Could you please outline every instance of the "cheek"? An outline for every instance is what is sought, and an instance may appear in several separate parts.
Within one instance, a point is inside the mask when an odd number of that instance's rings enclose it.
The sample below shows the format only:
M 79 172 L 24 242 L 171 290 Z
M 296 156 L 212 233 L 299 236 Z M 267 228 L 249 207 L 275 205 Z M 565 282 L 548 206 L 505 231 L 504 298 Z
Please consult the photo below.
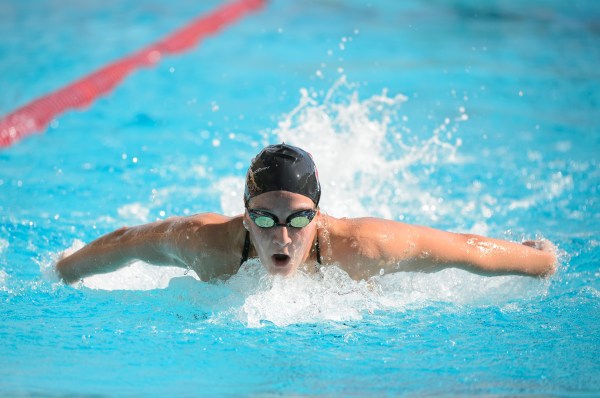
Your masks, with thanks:
M 268 246 L 270 241 L 272 240 L 268 235 L 267 231 L 261 229 L 255 226 L 251 226 L 250 228 L 252 244 L 255 246 L 256 250 L 260 251 Z
M 291 244 L 297 249 L 303 249 L 310 246 L 312 242 L 313 231 L 307 227 L 300 230 L 295 231 L 290 235 L 293 243 Z

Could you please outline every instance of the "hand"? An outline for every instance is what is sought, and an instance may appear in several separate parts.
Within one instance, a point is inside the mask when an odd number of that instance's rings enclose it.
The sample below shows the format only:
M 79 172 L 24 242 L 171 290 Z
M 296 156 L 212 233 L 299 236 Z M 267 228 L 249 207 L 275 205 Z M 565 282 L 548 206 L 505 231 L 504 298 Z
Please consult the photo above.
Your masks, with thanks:
M 522 244 L 529 247 L 545 252 L 556 254 L 556 247 L 553 243 L 548 240 L 544 239 L 540 239 L 538 240 L 531 240 L 523 241 Z
M 524 245 L 533 248 L 549 255 L 552 257 L 551 264 L 547 271 L 546 271 L 544 275 L 547 276 L 551 275 L 555 273 L 557 268 L 557 248 L 553 243 L 548 240 L 544 239 L 540 239 L 538 240 L 528 240 L 521 243 Z
M 85 244 L 81 241 L 76 239 L 75 241 L 74 239 L 72 246 L 59 253 L 57 259 L 56 257 L 56 262 L 58 262 L 70 256 L 85 246 Z

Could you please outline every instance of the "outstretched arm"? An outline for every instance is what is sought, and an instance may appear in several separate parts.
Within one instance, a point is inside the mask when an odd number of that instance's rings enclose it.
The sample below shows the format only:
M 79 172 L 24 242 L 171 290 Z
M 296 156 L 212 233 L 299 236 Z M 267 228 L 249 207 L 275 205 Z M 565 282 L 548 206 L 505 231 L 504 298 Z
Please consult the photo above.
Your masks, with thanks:
M 124 227 L 100 237 L 71 255 L 64 256 L 56 263 L 56 268 L 59 275 L 66 283 L 71 283 L 93 274 L 112 272 L 127 265 L 135 260 L 141 260 L 158 265 L 164 264 L 185 266 L 173 253 L 173 232 L 178 224 L 178 219 L 175 218 L 134 227 Z
M 417 239 L 418 258 L 439 267 L 457 266 L 471 271 L 490 275 L 507 274 L 520 274 L 534 276 L 545 276 L 553 274 L 556 268 L 556 255 L 554 246 L 548 241 L 527 241 L 522 244 L 470 234 L 458 234 L 422 227 L 415 227 Z
M 522 244 L 470 234 L 452 233 L 431 228 L 372 218 L 339 220 L 335 224 L 340 232 L 340 237 L 332 250 L 339 255 L 347 254 L 346 258 L 335 258 L 341 263 L 357 263 L 358 267 L 346 267 L 349 273 L 358 278 L 373 276 L 381 272 L 415 271 L 426 272 L 433 272 L 450 267 L 458 267 L 477 273 L 488 275 L 517 274 L 535 276 L 544 276 L 554 274 L 556 267 L 556 255 L 554 247 L 549 241 L 527 241 Z

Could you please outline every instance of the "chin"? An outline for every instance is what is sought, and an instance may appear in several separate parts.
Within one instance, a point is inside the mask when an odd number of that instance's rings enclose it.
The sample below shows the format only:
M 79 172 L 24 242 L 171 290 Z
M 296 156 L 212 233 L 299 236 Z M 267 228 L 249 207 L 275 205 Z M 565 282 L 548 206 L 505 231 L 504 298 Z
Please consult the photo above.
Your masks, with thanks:
M 290 276 L 294 274 L 297 267 L 295 264 L 294 259 L 288 255 L 279 254 L 275 254 L 265 259 L 261 257 L 261 262 L 265 267 L 269 274 L 273 275 Z

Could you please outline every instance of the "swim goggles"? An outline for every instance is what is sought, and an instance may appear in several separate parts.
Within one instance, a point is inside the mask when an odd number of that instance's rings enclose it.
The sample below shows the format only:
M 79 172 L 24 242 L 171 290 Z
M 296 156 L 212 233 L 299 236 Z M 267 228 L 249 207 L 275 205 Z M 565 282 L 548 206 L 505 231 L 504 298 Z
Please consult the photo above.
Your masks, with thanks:
M 296 228 L 305 228 L 313 219 L 318 211 L 315 210 L 303 210 L 290 214 L 284 223 L 279 223 L 278 217 L 268 212 L 261 210 L 247 209 L 250 217 L 257 226 L 261 228 L 270 228 L 276 226 L 286 226 Z

